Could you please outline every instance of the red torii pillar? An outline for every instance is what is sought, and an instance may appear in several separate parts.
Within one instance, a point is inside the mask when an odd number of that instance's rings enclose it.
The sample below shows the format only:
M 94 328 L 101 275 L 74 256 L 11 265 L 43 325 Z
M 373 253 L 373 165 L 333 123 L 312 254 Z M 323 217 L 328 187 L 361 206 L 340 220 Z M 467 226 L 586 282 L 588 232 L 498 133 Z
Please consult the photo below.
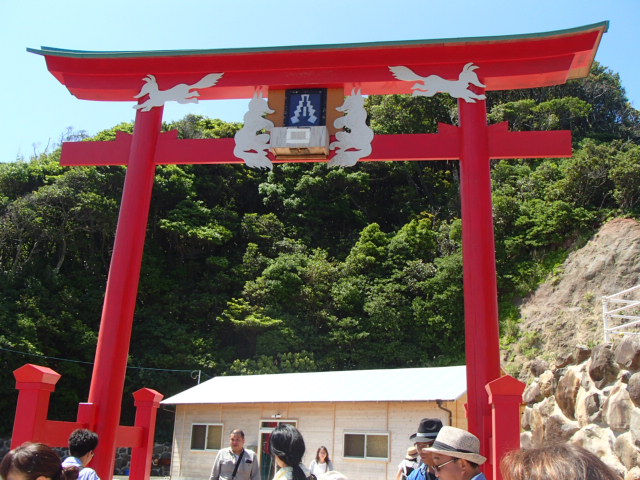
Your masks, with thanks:
M 131 337 L 150 204 L 155 174 L 154 158 L 162 121 L 163 107 L 157 107 L 144 114 L 138 109 L 130 152 L 114 246 L 108 278 L 88 402 L 97 406 L 94 420 L 96 429 L 100 434 L 100 442 L 112 452 L 115 448 L 120 416 L 130 341 Z M 96 455 L 93 466 L 101 478 L 110 478 L 115 464 L 114 456 Z
M 499 324 L 497 298 L 497 283 L 493 221 L 488 129 L 485 102 L 470 103 L 459 100 L 461 141 L 460 175 L 461 179 L 462 241 L 465 315 L 465 336 L 468 395 L 467 411 L 468 429 L 479 437 L 486 454 L 489 444 L 486 440 L 491 437 L 491 410 L 486 398 L 485 384 L 500 377 Z M 490 463 L 494 461 L 490 455 L 486 455 Z

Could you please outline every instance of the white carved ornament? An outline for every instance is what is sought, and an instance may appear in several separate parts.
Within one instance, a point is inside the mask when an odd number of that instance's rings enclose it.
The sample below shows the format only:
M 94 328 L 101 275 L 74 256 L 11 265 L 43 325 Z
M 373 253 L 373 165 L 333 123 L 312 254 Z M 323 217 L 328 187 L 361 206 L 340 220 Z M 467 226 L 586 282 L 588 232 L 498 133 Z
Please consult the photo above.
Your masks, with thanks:
M 389 68 L 395 78 L 403 81 L 420 82 L 413 85 L 413 96 L 433 96 L 437 93 L 449 93 L 452 97 L 461 98 L 470 103 L 474 103 L 478 100 L 483 100 L 487 97 L 475 93 L 469 89 L 469 84 L 482 88 L 487 87 L 480 82 L 475 71 L 479 67 L 470 62 L 463 67 L 458 80 L 447 80 L 437 75 L 431 75 L 424 77 L 417 74 L 407 67 L 403 66 L 390 66 Z
M 218 81 L 222 77 L 223 73 L 213 73 L 204 76 L 201 80 L 191 85 L 183 84 L 179 84 L 167 90 L 160 90 L 154 75 L 149 74 L 143 80 L 145 83 L 138 94 L 133 97 L 138 99 L 146 95 L 150 96 L 147 100 L 140 104 L 136 104 L 133 108 L 140 109 L 144 112 L 148 112 L 151 108 L 163 106 L 166 101 L 175 101 L 182 104 L 191 103 L 198 103 L 199 92 L 196 90 L 214 86 Z
M 268 156 L 270 133 L 260 133 L 264 131 L 269 131 L 274 127 L 274 123 L 263 117 L 267 114 L 275 113 L 269 107 L 266 99 L 264 99 L 262 93 L 256 92 L 249 104 L 249 110 L 244 116 L 244 125 L 235 135 L 235 142 L 234 155 L 239 158 L 244 160 L 247 166 L 252 168 L 272 170 L 273 165 Z
M 371 145 L 374 135 L 372 130 L 367 126 L 366 121 L 367 114 L 364 108 L 364 98 L 359 90 L 352 89 L 352 95 L 346 98 L 342 106 L 336 108 L 336 110 L 346 113 L 334 121 L 334 128 L 341 130 L 336 133 L 336 141 L 332 142 L 329 147 L 332 150 L 336 149 L 336 154 L 328 163 L 329 167 L 341 166 L 346 167 L 355 165 L 357 161 L 371 154 L 372 149 Z M 346 127 L 349 131 L 343 130 Z

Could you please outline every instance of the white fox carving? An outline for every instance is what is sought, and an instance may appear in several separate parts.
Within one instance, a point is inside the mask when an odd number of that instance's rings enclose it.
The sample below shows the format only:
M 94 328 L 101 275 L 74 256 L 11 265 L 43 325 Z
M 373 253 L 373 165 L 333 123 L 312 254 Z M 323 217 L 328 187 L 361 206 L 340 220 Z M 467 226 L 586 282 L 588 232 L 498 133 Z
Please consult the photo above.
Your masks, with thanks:
M 373 131 L 366 123 L 367 114 L 364 108 L 364 97 L 362 97 L 360 90 L 353 89 L 351 96 L 347 97 L 342 105 L 335 109 L 345 113 L 342 117 L 338 117 L 334 122 L 334 127 L 341 130 L 336 133 L 336 141 L 330 143 L 330 150 L 336 150 L 336 154 L 328 162 L 329 167 L 341 166 L 346 167 L 353 166 L 362 158 L 369 156 L 372 151 L 371 143 L 374 137 Z
M 274 113 L 274 110 L 270 109 L 267 101 L 263 96 L 261 92 L 256 92 L 249 104 L 249 110 L 244 116 L 244 125 L 235 135 L 235 142 L 234 155 L 239 158 L 244 160 L 247 166 L 257 169 L 267 169 L 272 170 L 273 166 L 271 161 L 268 157 L 268 151 L 270 138 L 270 134 L 261 132 L 269 132 L 274 127 L 274 123 L 263 116 Z
M 193 90 L 203 88 L 208 88 L 214 86 L 218 81 L 222 77 L 223 73 L 213 73 L 204 76 L 201 80 L 191 85 L 183 84 L 179 84 L 167 90 L 160 90 L 157 83 L 155 76 L 150 74 L 142 80 L 145 82 L 140 92 L 133 97 L 137 99 L 146 95 L 150 96 L 146 101 L 133 107 L 135 109 L 140 109 L 144 112 L 148 112 L 151 108 L 162 106 L 168 101 L 175 101 L 182 104 L 191 103 L 198 103 L 199 92 Z
M 470 103 L 474 103 L 478 100 L 483 100 L 487 97 L 475 93 L 468 88 L 470 84 L 483 88 L 487 86 L 480 82 L 475 71 L 479 67 L 470 62 L 463 67 L 458 80 L 447 80 L 437 75 L 431 75 L 424 77 L 417 74 L 407 67 L 403 66 L 393 66 L 389 67 L 393 75 L 399 80 L 420 82 L 413 85 L 413 96 L 426 96 L 430 97 L 440 92 L 447 93 L 456 98 L 461 98 Z

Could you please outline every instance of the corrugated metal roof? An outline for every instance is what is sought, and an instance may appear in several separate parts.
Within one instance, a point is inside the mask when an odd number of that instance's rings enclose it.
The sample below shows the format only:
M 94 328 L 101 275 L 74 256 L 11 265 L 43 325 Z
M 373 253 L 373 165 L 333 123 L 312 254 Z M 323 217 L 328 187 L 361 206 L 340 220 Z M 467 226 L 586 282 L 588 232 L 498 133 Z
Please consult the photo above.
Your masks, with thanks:
M 414 401 L 453 400 L 457 399 L 466 392 L 466 366 L 454 366 L 452 367 L 418 368 L 368 370 L 235 376 L 221 376 L 209 380 L 162 401 L 163 404 L 215 404 L 240 403 L 338 402 L 395 401 Z

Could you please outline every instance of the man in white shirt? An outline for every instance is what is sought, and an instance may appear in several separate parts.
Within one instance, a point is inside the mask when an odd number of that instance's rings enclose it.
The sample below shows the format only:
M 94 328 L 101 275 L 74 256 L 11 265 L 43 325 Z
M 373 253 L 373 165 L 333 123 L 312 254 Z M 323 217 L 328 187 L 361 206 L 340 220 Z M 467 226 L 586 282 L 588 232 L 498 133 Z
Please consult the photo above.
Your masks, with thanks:
M 219 451 L 214 462 L 211 475 L 209 480 L 261 480 L 260 470 L 256 454 L 252 450 L 244 449 L 245 438 L 242 430 L 236 429 L 231 432 L 229 439 L 230 447 L 222 449 Z
M 69 446 L 70 456 L 63 461 L 62 466 L 64 468 L 73 466 L 78 467 L 79 471 L 78 480 L 101 480 L 95 471 L 87 466 L 93 458 L 98 442 L 98 436 L 96 433 L 86 429 L 76 429 L 71 434 L 69 438 Z

